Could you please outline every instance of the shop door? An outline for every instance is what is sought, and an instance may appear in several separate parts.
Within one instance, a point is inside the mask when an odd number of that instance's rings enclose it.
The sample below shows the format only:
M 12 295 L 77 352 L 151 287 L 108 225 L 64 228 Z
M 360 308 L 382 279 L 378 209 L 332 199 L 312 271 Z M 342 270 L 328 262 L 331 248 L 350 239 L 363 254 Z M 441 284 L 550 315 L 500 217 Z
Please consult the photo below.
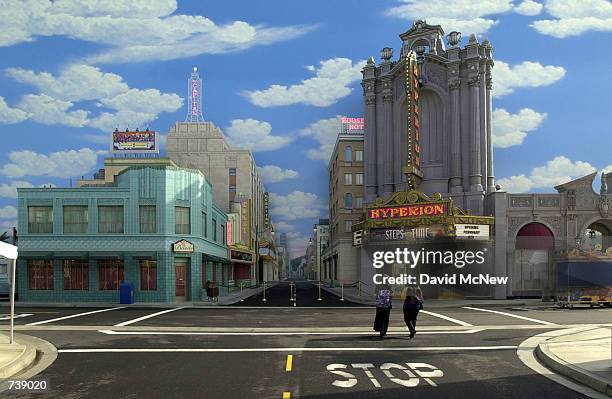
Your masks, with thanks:
M 176 298 L 178 301 L 182 301 L 186 300 L 186 264 L 182 263 L 176 263 L 175 266 L 175 286 Z

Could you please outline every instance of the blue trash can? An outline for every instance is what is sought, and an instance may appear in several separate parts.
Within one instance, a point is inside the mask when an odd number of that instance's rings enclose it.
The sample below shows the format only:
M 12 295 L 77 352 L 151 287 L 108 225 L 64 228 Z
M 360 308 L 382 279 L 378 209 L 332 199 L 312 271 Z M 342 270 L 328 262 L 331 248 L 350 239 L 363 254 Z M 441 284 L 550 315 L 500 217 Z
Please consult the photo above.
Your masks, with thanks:
M 120 304 L 133 304 L 134 302 L 134 284 L 130 282 L 121 282 L 120 285 Z

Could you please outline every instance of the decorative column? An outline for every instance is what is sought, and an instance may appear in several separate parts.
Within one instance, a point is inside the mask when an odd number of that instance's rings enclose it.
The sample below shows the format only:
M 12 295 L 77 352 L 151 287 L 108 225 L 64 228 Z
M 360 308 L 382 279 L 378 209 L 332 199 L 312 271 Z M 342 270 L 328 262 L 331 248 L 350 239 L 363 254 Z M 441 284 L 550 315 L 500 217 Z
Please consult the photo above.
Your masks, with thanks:
M 461 39 L 461 33 L 454 31 L 447 35 L 448 42 L 452 47 L 447 50 L 449 62 L 447 70 L 448 76 L 448 84 L 450 93 L 451 131 L 450 145 L 451 147 L 450 173 L 450 193 L 459 193 L 463 192 L 463 187 L 461 149 L 461 112 L 460 91 L 461 85 L 460 74 L 460 49 L 458 45 Z
M 365 131 L 364 138 L 364 148 L 365 152 L 364 157 L 364 169 L 365 199 L 368 204 L 373 203 L 377 196 L 377 169 L 376 165 L 377 159 L 376 115 L 375 73 L 375 67 L 373 58 L 371 56 L 363 70 L 363 79 L 362 84 L 365 101 L 364 126 Z
M 393 99 L 392 84 L 390 79 L 385 79 L 382 83 L 383 109 L 383 115 L 382 142 L 383 146 L 382 150 L 383 170 L 383 176 L 384 182 L 383 191 L 385 198 L 391 195 L 394 191 L 394 169 L 393 171 L 394 161 L 393 152 L 394 148 L 394 144 L 393 117 Z
M 487 192 L 492 192 L 496 191 L 495 187 L 495 183 L 493 161 L 492 125 L 492 68 L 494 63 L 491 57 L 492 48 L 489 43 L 487 49 L 486 47 L 488 60 L 486 67 L 486 77 L 485 81 L 486 87 L 486 102 L 487 124 L 487 133 L 486 131 L 487 139 Z
M 490 138 L 487 134 L 489 129 L 488 125 L 488 121 L 486 97 L 486 60 L 481 57 L 479 65 L 480 80 L 479 85 L 480 135 L 480 146 L 481 178 L 481 183 L 483 187 L 483 190 L 487 190 L 488 152 L 488 147 Z
M 474 70 L 474 75 L 470 74 L 468 81 L 470 102 L 470 128 L 471 132 L 470 139 L 470 152 L 469 150 L 470 162 L 470 192 L 481 192 L 483 189 L 482 185 L 481 160 L 481 151 L 480 147 L 481 143 L 480 118 L 480 78 L 478 72 L 478 64 L 471 64 L 470 71 Z

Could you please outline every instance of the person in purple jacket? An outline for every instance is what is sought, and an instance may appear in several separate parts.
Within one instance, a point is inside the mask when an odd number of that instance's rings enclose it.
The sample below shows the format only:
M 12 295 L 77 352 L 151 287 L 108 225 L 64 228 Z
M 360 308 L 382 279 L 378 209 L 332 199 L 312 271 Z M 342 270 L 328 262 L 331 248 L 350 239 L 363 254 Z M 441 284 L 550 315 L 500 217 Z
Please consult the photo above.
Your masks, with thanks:
M 379 291 L 376 298 L 376 314 L 374 324 L 374 331 L 378 331 L 381 339 L 386 335 L 388 328 L 389 324 L 390 312 L 392 308 L 392 291 L 388 285 L 383 285 Z

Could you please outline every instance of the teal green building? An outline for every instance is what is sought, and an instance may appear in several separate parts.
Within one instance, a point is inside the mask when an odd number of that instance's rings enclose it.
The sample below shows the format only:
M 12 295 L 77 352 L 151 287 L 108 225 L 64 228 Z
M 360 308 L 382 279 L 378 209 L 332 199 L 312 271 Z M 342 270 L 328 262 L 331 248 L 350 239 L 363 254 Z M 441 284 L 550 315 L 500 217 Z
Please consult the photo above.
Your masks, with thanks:
M 110 179 L 103 177 L 77 188 L 26 188 L 18 190 L 18 224 L 20 257 L 17 270 L 17 287 L 19 302 L 119 302 L 119 286 L 122 281 L 134 283 L 134 299 L 136 303 L 169 303 L 185 301 L 202 301 L 207 299 L 205 288 L 207 282 L 217 282 L 220 295 L 226 295 L 231 285 L 226 235 L 227 215 L 218 209 L 213 202 L 212 186 L 201 172 L 177 167 L 171 162 L 134 162 L 130 165 L 113 171 Z

